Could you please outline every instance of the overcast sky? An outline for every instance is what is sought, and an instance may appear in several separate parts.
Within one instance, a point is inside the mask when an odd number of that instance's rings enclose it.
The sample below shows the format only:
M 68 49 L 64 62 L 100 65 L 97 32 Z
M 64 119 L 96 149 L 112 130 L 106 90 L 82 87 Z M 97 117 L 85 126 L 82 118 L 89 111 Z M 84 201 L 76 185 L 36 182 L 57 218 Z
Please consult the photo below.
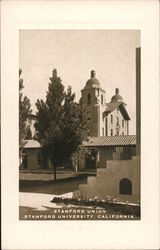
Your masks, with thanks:
M 130 125 L 130 134 L 136 134 L 136 113 L 136 81 L 135 49 L 140 46 L 140 31 L 106 30 L 20 30 L 20 56 L 19 65 L 22 70 L 22 77 L 24 81 L 24 94 L 28 96 L 31 102 L 33 113 L 36 110 L 35 103 L 37 99 L 45 99 L 46 93 L 48 86 L 49 78 L 52 73 L 52 69 L 56 68 L 59 76 L 61 77 L 63 85 L 66 87 L 71 84 L 73 92 L 76 94 L 76 100 L 78 101 L 81 95 L 81 89 L 85 87 L 86 82 L 90 77 L 90 70 L 96 70 L 96 77 L 100 82 L 101 86 L 106 92 L 106 101 L 109 102 L 115 91 L 115 88 L 119 88 L 124 101 L 127 105 L 127 110 L 131 118 Z

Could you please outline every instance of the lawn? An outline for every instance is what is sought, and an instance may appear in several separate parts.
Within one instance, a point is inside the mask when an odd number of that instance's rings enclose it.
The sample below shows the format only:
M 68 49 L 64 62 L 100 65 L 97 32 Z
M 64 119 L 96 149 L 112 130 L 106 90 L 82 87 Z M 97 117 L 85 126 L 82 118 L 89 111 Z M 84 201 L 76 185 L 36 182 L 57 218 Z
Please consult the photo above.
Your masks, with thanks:
M 68 178 L 54 181 L 50 181 L 32 180 L 20 180 L 19 185 L 19 191 L 21 192 L 34 193 L 53 194 L 58 195 L 66 193 L 76 191 L 74 190 L 78 190 L 79 185 L 82 184 L 86 184 L 87 182 L 87 175 L 81 175 L 83 176 L 79 176 L 72 178 Z

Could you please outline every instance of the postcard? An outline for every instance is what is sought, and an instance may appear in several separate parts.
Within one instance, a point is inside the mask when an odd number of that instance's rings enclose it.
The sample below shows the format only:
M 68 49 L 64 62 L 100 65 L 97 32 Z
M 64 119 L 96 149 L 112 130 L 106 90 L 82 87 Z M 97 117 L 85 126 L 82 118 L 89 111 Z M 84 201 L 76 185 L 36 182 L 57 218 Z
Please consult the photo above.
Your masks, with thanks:
M 152 249 L 158 249 L 159 227 L 158 181 L 159 135 L 159 98 L 158 94 L 159 86 L 159 65 L 158 54 L 159 46 L 157 1 L 118 1 L 11 1 L 2 1 L 2 141 L 2 249 Z

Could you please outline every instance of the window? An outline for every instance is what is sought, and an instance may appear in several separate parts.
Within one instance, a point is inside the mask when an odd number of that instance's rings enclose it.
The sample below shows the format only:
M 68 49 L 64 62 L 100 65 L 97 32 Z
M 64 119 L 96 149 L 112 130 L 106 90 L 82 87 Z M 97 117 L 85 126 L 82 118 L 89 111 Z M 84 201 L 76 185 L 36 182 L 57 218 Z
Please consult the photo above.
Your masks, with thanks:
M 87 100 L 88 98 L 87 102 L 88 100 L 88 105 L 92 104 L 91 103 L 91 94 L 88 94 Z
M 104 136 L 104 128 L 102 128 L 102 136 Z
M 117 117 L 117 124 L 119 124 L 119 117 Z
M 119 130 L 117 130 L 117 136 L 119 136 Z
M 132 195 L 132 182 L 128 179 L 126 178 L 124 178 L 120 180 L 119 187 L 119 193 L 122 194 L 127 194 Z
M 122 126 L 124 129 L 124 120 L 122 118 Z
M 103 95 L 101 95 L 101 103 L 103 106 Z
M 113 115 L 111 115 L 111 123 L 113 123 Z
M 113 136 L 113 130 L 111 128 L 111 136 Z
M 122 132 L 123 137 L 124 136 L 124 132 Z

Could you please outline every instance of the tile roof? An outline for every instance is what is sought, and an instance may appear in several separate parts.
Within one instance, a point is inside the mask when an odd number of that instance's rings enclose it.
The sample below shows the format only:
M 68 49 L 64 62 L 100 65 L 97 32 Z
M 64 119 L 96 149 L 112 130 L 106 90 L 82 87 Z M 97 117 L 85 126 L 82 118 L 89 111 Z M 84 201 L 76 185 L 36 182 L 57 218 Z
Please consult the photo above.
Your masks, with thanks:
M 111 102 L 106 104 L 106 113 L 110 113 L 115 110 L 115 109 L 119 107 L 119 110 L 120 108 L 122 114 L 126 120 L 130 120 L 130 118 L 127 111 L 125 107 L 126 104 L 124 102 L 120 101 L 116 102 Z
M 40 143 L 32 139 L 33 140 L 26 140 L 26 144 L 25 144 L 24 148 L 40 148 L 41 147 Z
M 126 135 L 122 136 L 116 136 L 98 137 L 89 137 L 88 140 L 83 142 L 83 146 L 90 147 L 107 146 L 121 146 L 136 145 L 136 135 Z M 40 143 L 34 140 L 27 140 L 25 145 L 24 148 L 41 148 L 41 147 Z
M 121 103 L 122 105 L 122 102 L 109 102 L 111 103 L 107 103 L 106 106 L 106 111 L 111 112 L 117 108 Z
M 115 136 L 99 137 L 91 137 L 87 138 L 90 140 L 84 142 L 83 145 L 84 146 L 88 147 L 99 146 L 121 146 L 136 145 L 136 135 L 129 135 L 123 136 L 124 135 L 120 136 Z

